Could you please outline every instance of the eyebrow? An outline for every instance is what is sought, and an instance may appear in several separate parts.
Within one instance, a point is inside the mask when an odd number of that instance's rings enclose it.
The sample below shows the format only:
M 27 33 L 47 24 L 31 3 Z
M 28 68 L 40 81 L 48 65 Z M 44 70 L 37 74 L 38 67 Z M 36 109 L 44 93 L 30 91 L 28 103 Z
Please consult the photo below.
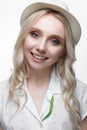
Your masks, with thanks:
M 60 35 L 55 34 L 52 34 L 51 33 L 52 37 L 59 38 L 60 41 L 64 43 L 65 39 L 64 37 L 64 39 L 59 36 Z M 41 33 L 43 32 L 38 28 L 34 27 L 31 27 L 30 31 L 37 31 Z

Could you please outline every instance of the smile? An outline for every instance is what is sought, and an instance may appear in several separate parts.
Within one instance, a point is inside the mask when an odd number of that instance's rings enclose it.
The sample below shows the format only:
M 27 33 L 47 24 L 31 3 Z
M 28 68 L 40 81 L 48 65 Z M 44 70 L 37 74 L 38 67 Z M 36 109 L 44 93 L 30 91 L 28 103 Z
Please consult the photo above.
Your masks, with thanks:
M 31 53 L 33 57 L 39 60 L 44 60 L 48 59 L 48 58 L 34 53 Z

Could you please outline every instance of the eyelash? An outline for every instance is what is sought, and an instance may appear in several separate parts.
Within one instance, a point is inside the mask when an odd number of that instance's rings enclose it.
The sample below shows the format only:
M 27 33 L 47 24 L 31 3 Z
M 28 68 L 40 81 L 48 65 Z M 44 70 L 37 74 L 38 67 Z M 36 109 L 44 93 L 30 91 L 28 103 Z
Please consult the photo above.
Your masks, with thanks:
M 54 45 L 59 45 L 61 43 L 60 39 L 54 38 L 52 39 L 50 39 L 50 43 Z M 30 34 L 32 38 L 37 39 L 41 36 L 40 35 L 37 31 L 31 31 Z
M 50 42 L 55 45 L 58 45 L 62 42 L 58 39 L 51 39 Z
M 33 31 L 29 33 L 31 34 L 31 36 L 36 39 L 39 38 L 39 33 L 34 31 Z

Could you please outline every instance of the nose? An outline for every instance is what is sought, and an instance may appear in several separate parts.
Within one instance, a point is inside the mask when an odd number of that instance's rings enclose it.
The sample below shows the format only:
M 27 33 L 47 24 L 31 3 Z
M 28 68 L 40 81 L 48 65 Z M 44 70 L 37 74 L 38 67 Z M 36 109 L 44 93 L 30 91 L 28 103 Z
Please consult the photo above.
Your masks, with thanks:
M 41 40 L 39 44 L 38 42 L 37 51 L 38 51 L 42 53 L 45 53 L 47 49 L 46 44 L 46 40 Z

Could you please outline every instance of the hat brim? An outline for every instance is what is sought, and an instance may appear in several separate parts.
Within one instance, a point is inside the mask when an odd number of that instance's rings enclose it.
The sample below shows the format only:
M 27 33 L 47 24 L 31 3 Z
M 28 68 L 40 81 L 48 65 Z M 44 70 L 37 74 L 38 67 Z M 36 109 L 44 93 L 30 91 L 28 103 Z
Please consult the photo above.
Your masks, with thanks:
M 37 2 L 37 3 L 32 4 L 27 7 L 22 14 L 20 21 L 21 26 L 24 22 L 30 15 L 39 10 L 45 9 L 49 9 L 59 12 L 66 18 L 70 25 L 72 32 L 75 44 L 77 44 L 79 42 L 81 35 L 81 28 L 79 23 L 77 19 L 68 11 L 57 5 L 58 6 L 51 4 L 41 2 Z

